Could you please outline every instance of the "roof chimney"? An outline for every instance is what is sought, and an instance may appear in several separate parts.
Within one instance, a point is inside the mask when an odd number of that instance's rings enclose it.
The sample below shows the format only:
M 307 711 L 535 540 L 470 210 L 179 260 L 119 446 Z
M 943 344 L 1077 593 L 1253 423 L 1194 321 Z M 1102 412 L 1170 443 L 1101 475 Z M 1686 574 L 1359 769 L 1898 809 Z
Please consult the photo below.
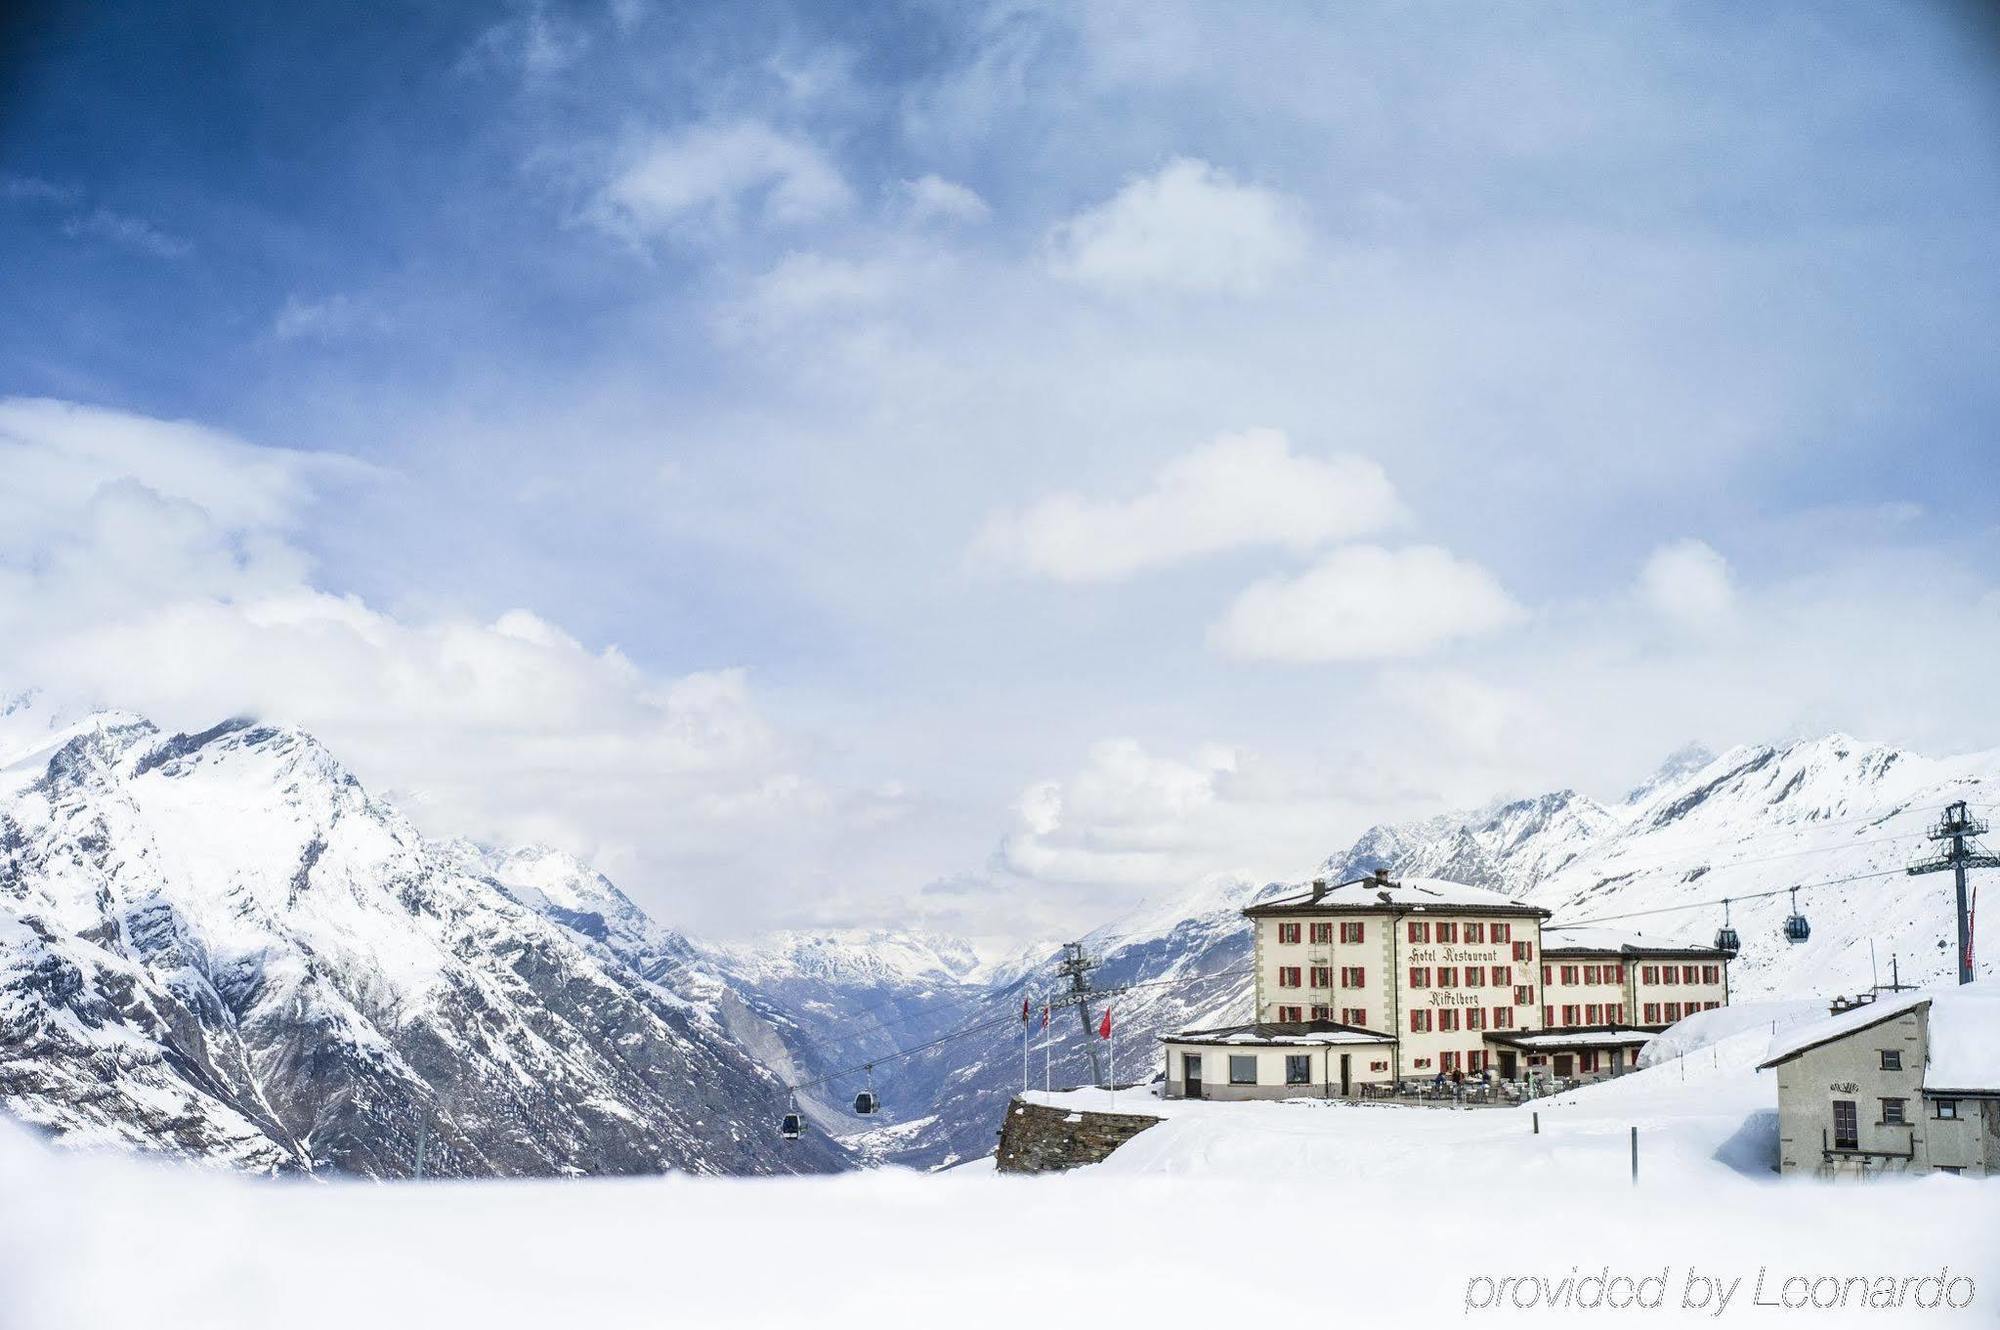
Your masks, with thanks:
M 1322 899 L 1328 889 L 1327 881 L 1324 877 L 1312 879 L 1310 902 L 1315 903 Z
M 1378 867 L 1373 874 L 1376 884 L 1381 887 L 1387 887 L 1391 885 L 1388 870 L 1384 867 Z

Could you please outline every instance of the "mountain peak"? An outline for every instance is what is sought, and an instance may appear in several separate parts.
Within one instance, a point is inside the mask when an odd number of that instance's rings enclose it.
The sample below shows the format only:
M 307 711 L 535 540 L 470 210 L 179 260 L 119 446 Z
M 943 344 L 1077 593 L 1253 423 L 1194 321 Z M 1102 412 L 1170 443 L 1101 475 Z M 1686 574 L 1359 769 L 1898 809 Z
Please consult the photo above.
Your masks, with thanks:
M 1665 787 L 1682 781 L 1716 761 L 1716 753 L 1697 741 L 1689 741 L 1671 752 L 1647 779 L 1629 791 L 1623 801 L 1627 806 L 1639 803 L 1652 794 Z

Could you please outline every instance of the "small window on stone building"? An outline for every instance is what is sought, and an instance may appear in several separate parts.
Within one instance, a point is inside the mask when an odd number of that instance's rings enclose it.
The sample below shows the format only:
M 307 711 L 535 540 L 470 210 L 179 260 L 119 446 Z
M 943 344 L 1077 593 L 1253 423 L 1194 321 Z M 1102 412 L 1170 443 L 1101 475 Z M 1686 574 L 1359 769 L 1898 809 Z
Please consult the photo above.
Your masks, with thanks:
M 1893 1049 L 1879 1050 L 1880 1056 L 1880 1069 L 1887 1071 L 1902 1071 L 1901 1051 Z
M 1934 1116 L 1941 1120 L 1954 1120 L 1959 1117 L 1958 1102 L 1952 1099 L 1939 1099 L 1934 1102 Z
M 1232 1085 L 1255 1085 L 1257 1081 L 1257 1058 L 1253 1055 L 1229 1055 L 1229 1080 Z
M 1901 1098 L 1885 1098 L 1880 1101 L 1882 1114 L 1881 1123 L 1889 1125 L 1900 1125 L 1906 1122 L 1905 1109 L 1906 1101 Z

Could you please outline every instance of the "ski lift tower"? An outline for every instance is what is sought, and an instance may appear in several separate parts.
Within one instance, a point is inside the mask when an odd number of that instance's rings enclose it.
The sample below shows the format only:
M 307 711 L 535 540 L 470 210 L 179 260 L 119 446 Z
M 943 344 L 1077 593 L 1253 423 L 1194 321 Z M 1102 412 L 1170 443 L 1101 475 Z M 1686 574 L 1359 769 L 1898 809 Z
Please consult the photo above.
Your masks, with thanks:
M 1093 1084 L 1103 1083 L 1104 1077 L 1102 1059 L 1090 1010 L 1090 1000 L 1094 996 L 1087 974 L 1102 962 L 1086 955 L 1081 941 L 1064 944 L 1062 960 L 1056 966 L 1058 975 L 1068 978 L 1071 991 L 1051 999 L 1051 1006 L 1071 1005 L 1077 1007 L 1084 1034 L 1084 1042 L 1091 1063 Z
M 1967 842 L 1989 830 L 1987 824 L 1970 816 L 1966 802 L 1958 801 L 1948 806 L 1940 820 L 1929 834 L 1929 839 L 1946 843 L 1932 856 L 1908 867 L 1907 873 L 1915 875 L 1951 870 L 1955 876 L 1958 980 L 1961 985 L 1973 982 L 1973 943 L 1968 899 L 1967 870 L 1973 867 L 2000 868 L 2000 857 L 1986 852 L 1983 847 Z

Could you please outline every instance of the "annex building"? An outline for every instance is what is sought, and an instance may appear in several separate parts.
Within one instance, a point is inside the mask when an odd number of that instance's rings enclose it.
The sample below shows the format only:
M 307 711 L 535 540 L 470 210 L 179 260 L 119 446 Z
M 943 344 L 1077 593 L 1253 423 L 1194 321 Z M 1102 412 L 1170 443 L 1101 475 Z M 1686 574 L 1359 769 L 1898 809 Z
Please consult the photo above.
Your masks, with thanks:
M 1829 1018 L 1780 1034 L 1760 1068 L 1777 1070 L 1780 1172 L 1830 1177 L 1865 1177 L 1888 1173 L 1946 1172 L 2000 1177 L 2000 981 L 1989 980 L 1952 988 L 1899 993 L 1836 1007 Z
M 1485 889 L 1439 879 L 1395 878 L 1379 873 L 1248 906 L 1243 912 L 1253 931 L 1255 1007 L 1250 1024 L 1164 1035 L 1168 1097 L 1241 1099 L 1360 1094 L 1413 1081 L 1453 1080 L 1567 1082 L 1622 1073 L 1655 1032 L 1691 1013 L 1728 1002 L 1727 953 L 1653 942 L 1632 933 L 1548 927 L 1549 911 Z

